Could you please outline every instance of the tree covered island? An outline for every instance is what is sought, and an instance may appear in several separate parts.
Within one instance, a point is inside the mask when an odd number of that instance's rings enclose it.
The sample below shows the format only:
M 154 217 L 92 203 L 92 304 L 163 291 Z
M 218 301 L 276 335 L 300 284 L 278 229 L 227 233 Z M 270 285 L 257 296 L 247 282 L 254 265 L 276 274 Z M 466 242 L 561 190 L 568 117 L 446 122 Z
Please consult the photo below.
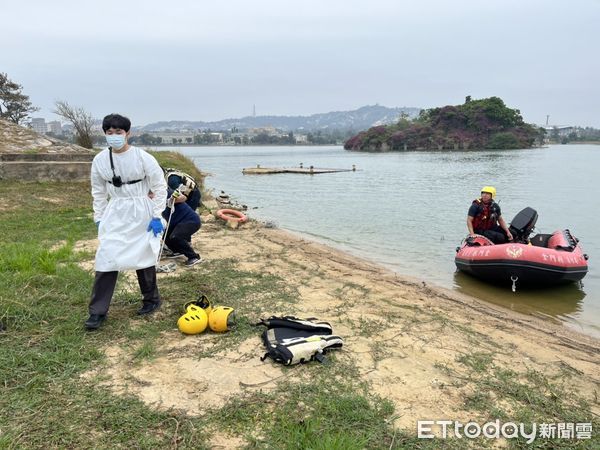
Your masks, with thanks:
M 385 126 L 375 126 L 354 136 L 345 142 L 344 148 L 348 150 L 371 151 L 376 152 L 410 150 L 477 149 L 506 149 L 529 148 L 543 141 L 544 130 L 538 127 L 524 122 L 519 110 L 508 108 L 499 97 L 475 100 L 468 96 L 464 104 L 454 106 L 450 105 L 421 111 L 418 117 L 412 120 L 403 115 L 396 124 Z

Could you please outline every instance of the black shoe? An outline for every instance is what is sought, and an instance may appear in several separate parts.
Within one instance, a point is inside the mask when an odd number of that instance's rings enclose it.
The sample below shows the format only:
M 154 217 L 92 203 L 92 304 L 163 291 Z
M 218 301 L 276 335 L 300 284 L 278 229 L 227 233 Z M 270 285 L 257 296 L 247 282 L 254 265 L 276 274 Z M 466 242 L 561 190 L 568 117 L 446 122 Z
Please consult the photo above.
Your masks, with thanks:
M 190 267 L 197 264 L 202 262 L 202 260 L 201 256 L 196 257 L 198 258 L 190 258 L 185 262 L 185 266 Z
M 142 308 L 137 311 L 138 316 L 139 315 L 146 315 L 150 314 L 154 312 L 160 308 L 162 302 L 160 301 L 155 303 L 153 302 L 144 302 Z
M 88 330 L 95 330 L 99 328 L 102 324 L 106 318 L 106 315 L 92 314 L 91 314 L 84 324 L 85 328 Z

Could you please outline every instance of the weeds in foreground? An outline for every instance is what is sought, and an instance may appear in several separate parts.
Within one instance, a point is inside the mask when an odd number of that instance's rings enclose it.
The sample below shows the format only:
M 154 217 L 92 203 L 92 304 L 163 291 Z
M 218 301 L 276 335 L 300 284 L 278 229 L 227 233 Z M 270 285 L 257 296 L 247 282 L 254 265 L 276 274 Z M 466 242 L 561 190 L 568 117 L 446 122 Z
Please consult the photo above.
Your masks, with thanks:
M 501 420 L 525 424 L 530 432 L 532 424 L 583 423 L 592 423 L 594 429 L 598 429 L 600 423 L 592 413 L 590 404 L 578 395 L 572 383 L 572 372 L 563 370 L 553 376 L 536 370 L 528 369 L 521 371 L 500 367 L 494 364 L 494 354 L 475 352 L 457 357 L 457 362 L 466 369 L 466 380 L 472 387 L 472 393 L 465 395 L 465 407 L 469 410 L 476 412 L 487 421 Z M 532 442 L 532 448 L 574 448 L 597 448 L 600 440 L 597 433 L 591 440 L 549 439 Z M 519 448 L 530 447 L 522 438 L 507 441 L 510 447 Z M 450 376 L 456 376 L 458 371 L 443 367 Z

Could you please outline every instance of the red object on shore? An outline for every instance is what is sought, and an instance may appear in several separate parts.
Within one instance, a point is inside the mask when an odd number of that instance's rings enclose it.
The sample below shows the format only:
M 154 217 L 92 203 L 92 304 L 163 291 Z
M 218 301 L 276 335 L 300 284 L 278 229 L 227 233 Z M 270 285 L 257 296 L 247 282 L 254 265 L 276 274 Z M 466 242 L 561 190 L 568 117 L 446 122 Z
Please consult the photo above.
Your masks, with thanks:
M 247 220 L 247 216 L 241 212 L 236 210 L 230 209 L 221 209 L 216 212 L 216 216 L 221 219 L 227 221 L 231 221 L 241 223 L 245 223 Z
M 513 242 L 497 245 L 483 236 L 478 235 L 472 238 L 466 238 L 457 250 L 455 261 L 458 270 L 468 273 L 476 277 L 489 281 L 501 283 L 513 283 L 513 290 L 516 283 L 537 286 L 552 285 L 579 281 L 584 278 L 588 270 L 587 257 L 583 252 L 578 239 L 573 236 L 569 230 L 556 230 L 553 234 L 538 234 L 525 241 L 529 243 Z

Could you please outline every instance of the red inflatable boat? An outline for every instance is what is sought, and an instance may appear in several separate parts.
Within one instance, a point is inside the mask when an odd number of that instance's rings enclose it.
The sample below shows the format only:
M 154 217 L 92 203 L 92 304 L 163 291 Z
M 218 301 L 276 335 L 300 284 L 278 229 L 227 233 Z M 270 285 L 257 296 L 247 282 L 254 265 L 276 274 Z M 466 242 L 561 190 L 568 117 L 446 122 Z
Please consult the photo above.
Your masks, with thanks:
M 551 234 L 538 234 L 530 238 L 529 237 L 537 219 L 537 213 L 531 208 L 525 208 L 512 220 L 510 228 L 515 240 L 505 244 L 495 244 L 484 236 L 479 235 L 464 240 L 461 246 L 457 248 L 455 263 L 459 270 L 484 280 L 500 283 L 512 283 L 513 291 L 518 285 L 552 285 L 579 281 L 583 279 L 588 270 L 587 262 L 588 256 L 584 254 L 578 239 L 574 237 L 568 229 L 558 230 Z

